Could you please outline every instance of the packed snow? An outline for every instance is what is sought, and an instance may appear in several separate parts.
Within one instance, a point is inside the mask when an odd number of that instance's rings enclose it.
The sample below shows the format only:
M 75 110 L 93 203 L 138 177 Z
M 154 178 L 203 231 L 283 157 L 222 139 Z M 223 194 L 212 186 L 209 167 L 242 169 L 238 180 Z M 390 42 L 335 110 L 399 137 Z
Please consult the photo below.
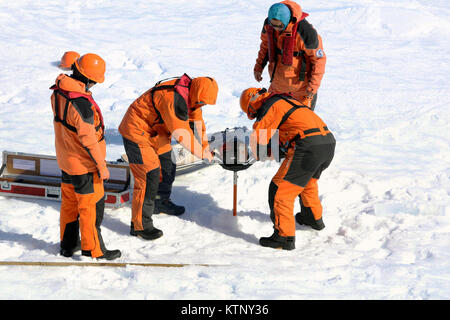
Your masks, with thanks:
M 322 37 L 328 59 L 324 78 L 319 91 L 316 112 L 328 125 L 338 141 L 333 164 L 322 175 L 319 184 L 326 228 L 319 232 L 297 224 L 295 251 L 286 251 L 260 247 L 258 238 L 272 234 L 267 198 L 269 182 L 280 165 L 274 161 L 257 163 L 238 175 L 238 216 L 233 218 L 233 174 L 217 165 L 176 178 L 172 198 L 173 202 L 186 206 L 186 214 L 178 216 L 154 215 L 155 226 L 163 230 L 165 236 L 152 242 L 129 236 L 131 205 L 106 209 L 102 232 L 107 247 L 123 251 L 119 262 L 174 263 L 189 264 L 182 268 L 129 266 L 125 268 L 0 266 L 0 299 L 284 299 L 450 299 L 450 168 L 449 164 L 450 2 L 441 0 L 354 0 L 320 1 L 305 0 L 299 2 Z M 107 160 L 117 160 L 124 151 L 117 128 L 128 107 L 136 98 L 161 79 L 182 75 L 215 77 L 220 87 L 217 105 L 204 107 L 203 112 L 208 133 L 252 124 L 240 110 L 239 97 L 242 90 L 254 86 L 269 86 L 267 70 L 260 85 L 253 79 L 253 69 L 260 41 L 260 33 L 268 8 L 276 1 L 210 0 L 118 1 L 110 0 L 50 1 L 0 1 L 0 150 L 55 155 L 49 88 L 60 72 L 57 63 L 65 51 L 95 52 L 107 62 L 106 81 L 93 87 L 94 97 L 102 109 L 107 129 Z M 0 261 L 92 261 L 78 252 L 70 259 L 59 255 L 59 202 L 0 196 Z

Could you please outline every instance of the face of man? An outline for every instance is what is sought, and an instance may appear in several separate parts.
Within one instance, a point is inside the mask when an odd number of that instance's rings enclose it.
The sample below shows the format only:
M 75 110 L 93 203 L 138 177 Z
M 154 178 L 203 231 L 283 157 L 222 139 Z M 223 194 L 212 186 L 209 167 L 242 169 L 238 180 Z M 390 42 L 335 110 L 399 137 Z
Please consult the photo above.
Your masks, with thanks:
M 279 31 L 283 30 L 285 26 L 284 25 L 282 22 L 276 19 L 271 19 L 269 22 L 271 26 Z

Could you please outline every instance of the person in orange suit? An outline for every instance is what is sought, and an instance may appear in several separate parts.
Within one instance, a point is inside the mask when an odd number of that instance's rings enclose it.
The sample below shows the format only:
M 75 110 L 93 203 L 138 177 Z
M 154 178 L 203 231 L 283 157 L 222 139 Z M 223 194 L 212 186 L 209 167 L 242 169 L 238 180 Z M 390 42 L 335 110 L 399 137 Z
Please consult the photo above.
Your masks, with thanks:
M 165 207 L 169 210 L 174 209 L 170 214 L 178 215 L 184 213 L 184 208 L 180 210 L 173 208 L 174 204 L 169 208 L 169 197 L 176 170 L 175 161 L 171 156 L 171 139 L 173 138 L 195 156 L 208 162 L 212 161 L 213 157 L 209 149 L 200 108 L 207 104 L 212 105 L 216 103 L 218 88 L 216 81 L 209 77 L 200 77 L 192 79 L 186 74 L 174 79 L 159 82 L 143 94 L 132 103 L 125 114 L 119 127 L 119 131 L 123 138 L 124 146 L 134 178 L 134 186 L 132 204 L 132 212 L 130 234 L 148 240 L 158 239 L 164 233 L 153 225 L 152 215 L 162 212 L 163 200 L 166 201 Z M 200 135 L 196 138 L 194 131 Z M 166 199 L 156 199 L 162 196 Z M 157 205 L 158 200 L 162 202 Z
M 271 219 L 274 224 L 274 233 L 269 237 L 260 238 L 261 246 L 291 250 L 295 248 L 295 221 L 301 224 L 308 225 L 315 229 L 319 230 L 324 228 L 322 213 L 323 209 L 318 195 L 318 180 L 321 174 L 330 164 L 334 156 L 335 144 L 335 138 L 323 120 L 307 106 L 302 104 L 291 96 L 283 94 L 274 94 L 260 88 L 250 88 L 243 91 L 240 98 L 241 109 L 246 113 L 249 119 L 255 119 L 250 139 L 250 143 L 253 153 L 259 161 L 274 155 L 274 139 L 276 148 L 280 147 L 286 153 L 285 158 L 269 186 L 269 202 Z M 295 199 L 299 194 L 307 209 L 296 215 L 294 220 L 293 212 Z
M 268 18 L 265 20 L 261 35 L 261 42 L 260 47 L 254 68 L 254 77 L 259 83 L 262 79 L 262 73 L 267 63 L 271 84 L 268 91 L 278 93 L 289 93 L 296 99 L 314 110 L 316 104 L 318 91 L 325 71 L 326 59 L 321 37 L 309 22 L 305 18 L 309 15 L 302 11 L 301 6 L 293 1 L 282 1 L 271 6 L 268 13 Z
M 61 69 L 65 71 L 69 71 L 73 69 L 74 64 L 77 59 L 80 58 L 80 54 L 78 52 L 74 51 L 68 51 L 63 54 L 63 55 L 58 66 Z
M 173 184 L 175 179 L 176 171 L 176 162 L 171 160 L 176 158 L 172 150 L 168 150 L 168 144 L 158 149 L 157 153 L 160 161 L 161 180 L 159 184 L 157 194 L 155 200 L 155 209 L 154 214 L 164 213 L 170 215 L 181 215 L 186 211 L 184 206 L 174 204 L 170 199 Z M 191 108 L 190 113 L 188 111 L 189 125 L 197 140 L 202 146 L 204 152 L 209 153 L 209 145 L 204 120 L 202 114 L 202 108 Z
M 94 100 L 89 89 L 95 84 L 104 82 L 105 64 L 103 59 L 96 54 L 88 53 L 77 59 L 74 63 L 73 72 L 71 76 L 60 74 L 55 81 L 55 85 L 50 88 L 53 92 L 51 96 L 51 101 L 54 118 L 55 146 L 57 162 L 62 172 L 60 223 L 61 247 L 60 253 L 69 258 L 77 248 L 79 240 L 81 244 L 82 255 L 94 258 L 112 260 L 121 256 L 120 250 L 107 250 L 103 241 L 100 228 L 104 213 L 104 191 L 103 180 L 109 179 L 109 172 L 105 162 L 106 149 L 103 118 L 100 109 Z

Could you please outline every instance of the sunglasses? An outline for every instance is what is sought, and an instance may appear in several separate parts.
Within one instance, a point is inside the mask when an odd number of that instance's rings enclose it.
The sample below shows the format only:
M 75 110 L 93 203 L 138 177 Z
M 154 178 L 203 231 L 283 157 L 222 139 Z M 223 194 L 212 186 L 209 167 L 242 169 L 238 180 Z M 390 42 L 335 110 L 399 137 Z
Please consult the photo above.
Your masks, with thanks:
M 269 21 L 269 24 L 273 27 L 279 29 L 284 29 L 284 24 L 282 23 L 277 20 L 272 19 L 272 20 Z M 280 24 L 275 23 L 274 25 L 274 21 L 280 22 L 279 23 Z
M 249 102 L 247 116 L 248 114 L 248 118 L 252 120 L 253 119 L 256 117 L 257 112 L 256 109 L 249 103 L 255 101 L 260 95 L 265 93 L 267 92 L 267 88 L 263 88 L 257 92 L 254 96 L 252 96 Z

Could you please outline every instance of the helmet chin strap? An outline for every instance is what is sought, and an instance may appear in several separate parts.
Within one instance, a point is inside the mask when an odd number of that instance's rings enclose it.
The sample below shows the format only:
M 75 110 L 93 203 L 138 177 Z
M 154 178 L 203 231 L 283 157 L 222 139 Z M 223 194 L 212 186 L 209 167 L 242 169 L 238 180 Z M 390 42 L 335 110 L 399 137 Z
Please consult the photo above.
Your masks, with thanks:
M 258 90 L 258 94 L 260 95 L 267 92 L 267 89 L 266 88 L 262 88 L 259 92 Z

